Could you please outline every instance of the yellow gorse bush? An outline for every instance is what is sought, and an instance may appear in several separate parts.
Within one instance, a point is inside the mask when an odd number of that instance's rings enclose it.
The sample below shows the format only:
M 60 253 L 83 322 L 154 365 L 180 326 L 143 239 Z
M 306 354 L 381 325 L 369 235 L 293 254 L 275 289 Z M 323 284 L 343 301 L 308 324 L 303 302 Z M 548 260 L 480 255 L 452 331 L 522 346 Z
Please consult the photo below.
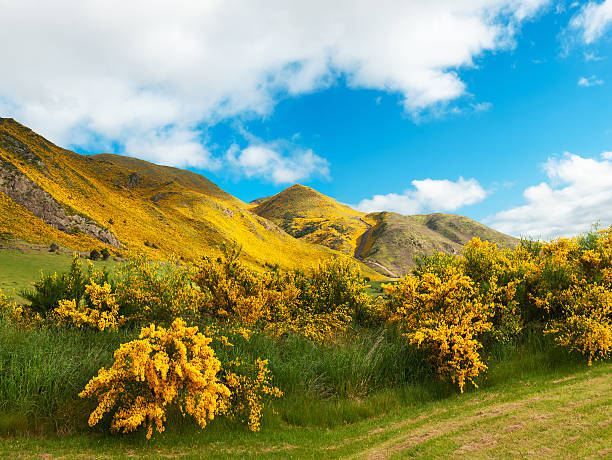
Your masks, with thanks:
M 564 298 L 564 314 L 561 319 L 548 321 L 544 333 L 553 335 L 556 343 L 571 350 L 578 351 L 587 356 L 589 366 L 595 360 L 609 358 L 612 352 L 612 290 L 605 286 L 598 284 L 588 284 L 584 281 L 562 292 L 561 296 Z
M 229 403 L 226 407 L 225 414 L 231 419 L 246 423 L 251 431 L 259 431 L 264 405 L 263 400 L 265 396 L 278 398 L 284 395 L 280 389 L 271 385 L 271 375 L 267 366 L 269 361 L 258 358 L 254 365 L 238 360 L 234 360 L 228 363 L 224 379 L 225 385 L 230 389 L 231 395 Z
M 39 314 L 34 312 L 27 308 L 22 306 L 11 300 L 0 290 L 0 317 L 15 326 L 27 329 L 39 327 L 44 323 L 43 319 Z
M 262 274 L 254 272 L 238 260 L 239 250 L 234 249 L 223 259 L 205 259 L 198 265 L 193 278 L 205 299 L 200 312 L 224 323 L 235 324 L 264 331 L 277 338 L 289 332 L 301 335 L 317 342 L 330 341 L 348 327 L 356 311 L 368 309 L 371 301 L 364 291 L 365 286 L 354 266 L 346 260 L 336 260 L 322 264 L 308 276 L 299 272 L 282 273 L 272 270 Z
M 492 327 L 490 317 L 493 312 L 493 304 L 485 303 L 478 293 L 472 280 L 460 272 L 458 267 L 448 266 L 444 274 L 425 273 L 420 277 L 408 276 L 395 285 L 386 285 L 386 291 L 391 297 L 388 307 L 389 320 L 397 324 L 412 344 L 429 349 L 439 374 L 442 378 L 450 378 L 463 391 L 466 381 L 470 381 L 475 385 L 474 380 L 481 372 L 487 369 L 479 352 L 483 345 L 479 340 L 483 333 L 490 331 Z
M 130 257 L 127 263 L 119 266 L 115 274 L 116 281 L 115 294 L 123 314 L 131 319 L 142 322 L 152 322 L 169 325 L 175 317 L 192 318 L 197 316 L 204 298 L 201 291 L 193 282 L 193 267 L 182 265 L 174 258 L 161 262 L 150 261 L 143 253 L 130 253 Z
M 151 325 L 142 329 L 138 339 L 124 344 L 115 352 L 113 365 L 108 369 L 102 368 L 79 395 L 83 398 L 96 397 L 99 404 L 89 417 L 89 426 L 95 426 L 107 412 L 114 411 L 111 424 L 111 432 L 132 432 L 142 425 L 147 426 L 147 438 L 151 437 L 154 427 L 159 432 L 163 431 L 167 407 L 172 404 L 177 405 L 183 414 L 191 414 L 202 428 L 217 414 L 226 411 L 230 391 L 219 379 L 221 364 L 210 345 L 211 339 L 199 333 L 197 327 L 187 327 L 183 319 L 176 319 L 168 329 Z
M 85 293 L 92 305 L 92 308 L 79 306 L 74 299 L 68 300 L 60 300 L 59 305 L 54 312 L 58 320 L 58 324 L 67 323 L 72 324 L 78 327 L 87 326 L 97 329 L 101 331 L 108 330 L 116 331 L 120 325 L 125 322 L 125 318 L 119 315 L 119 307 L 115 296 L 111 291 L 111 286 L 107 283 L 100 285 L 93 282 L 85 287 Z

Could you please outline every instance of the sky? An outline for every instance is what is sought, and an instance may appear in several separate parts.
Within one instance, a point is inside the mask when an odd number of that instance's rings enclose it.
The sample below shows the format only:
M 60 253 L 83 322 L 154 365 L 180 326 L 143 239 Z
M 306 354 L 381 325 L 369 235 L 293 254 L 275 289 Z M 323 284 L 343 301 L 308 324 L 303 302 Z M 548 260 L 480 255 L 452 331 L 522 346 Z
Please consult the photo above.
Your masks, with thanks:
M 12 117 L 61 146 L 86 154 L 112 152 L 199 172 L 244 202 L 274 194 L 295 183 L 304 184 L 365 212 L 388 210 L 405 214 L 448 212 L 465 215 L 511 235 L 544 238 L 575 235 L 598 223 L 605 228 L 612 223 L 612 1 L 493 0 L 329 1 L 288 2 L 283 0 L 216 1 L 68 1 L 0 0 L 0 116 Z

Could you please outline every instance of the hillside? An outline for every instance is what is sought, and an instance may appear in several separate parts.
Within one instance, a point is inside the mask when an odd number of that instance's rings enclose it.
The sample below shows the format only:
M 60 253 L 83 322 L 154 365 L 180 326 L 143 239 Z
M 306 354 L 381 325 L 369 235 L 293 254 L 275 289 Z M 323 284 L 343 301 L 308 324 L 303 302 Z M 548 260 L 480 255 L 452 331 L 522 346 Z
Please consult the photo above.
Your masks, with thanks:
M 347 206 L 308 187 L 296 184 L 271 197 L 257 200 L 251 203 L 258 205 L 253 208 L 253 212 L 273 222 L 295 238 L 299 238 L 310 243 L 320 244 L 352 256 L 358 248 L 358 241 L 360 237 L 367 229 L 368 225 L 364 220 L 365 214 L 354 210 Z
M 203 176 L 187 171 L 153 164 L 137 159 L 108 154 L 85 156 L 58 147 L 12 119 L 0 118 L 0 237 L 16 238 L 35 243 L 57 242 L 67 247 L 84 250 L 105 246 L 115 251 L 136 250 L 143 251 L 155 258 L 162 258 L 172 253 L 186 260 L 195 260 L 205 255 L 217 257 L 223 245 L 235 241 L 242 245 L 245 260 L 254 265 L 277 264 L 283 268 L 307 268 L 337 253 L 325 247 L 313 245 L 293 238 L 269 221 L 251 212 L 248 205 L 222 190 Z
M 450 214 L 433 214 L 408 216 L 387 212 L 365 214 L 340 203 L 307 187 L 297 184 L 273 196 L 252 202 L 253 212 L 272 221 L 293 236 L 308 242 L 319 244 L 353 255 L 385 276 L 398 277 L 407 273 L 415 264 L 414 259 L 416 255 L 441 252 L 453 254 L 460 252 L 462 246 L 474 237 L 508 246 L 514 246 L 517 240 L 487 227 L 467 217 Z
M 474 237 L 497 243 L 502 246 L 509 247 L 516 245 L 517 239 L 496 231 L 464 216 L 438 213 L 432 214 L 408 216 L 387 212 L 368 214 L 367 218 L 376 222 L 367 238 L 361 257 L 364 262 L 391 276 L 405 274 L 414 266 L 415 256 L 422 254 L 430 255 L 440 252 L 451 254 L 456 254 L 460 253 L 462 246 Z

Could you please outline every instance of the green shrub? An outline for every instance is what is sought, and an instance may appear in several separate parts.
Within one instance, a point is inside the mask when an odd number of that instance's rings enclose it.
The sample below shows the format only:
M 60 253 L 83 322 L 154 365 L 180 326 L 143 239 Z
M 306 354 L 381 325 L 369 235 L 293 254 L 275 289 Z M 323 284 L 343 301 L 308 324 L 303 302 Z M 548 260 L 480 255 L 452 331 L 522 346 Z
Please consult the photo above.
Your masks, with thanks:
M 58 306 L 60 300 L 74 300 L 78 304 L 84 299 L 85 291 L 85 286 L 94 280 L 100 284 L 109 281 L 109 275 L 107 271 L 100 271 L 94 270 L 93 266 L 89 265 L 86 271 L 83 270 L 82 263 L 79 256 L 75 252 L 69 272 L 59 274 L 55 273 L 48 275 L 42 275 L 40 280 L 33 283 L 33 290 L 21 290 L 20 294 L 28 303 L 28 308 L 34 312 L 41 314 L 43 317 Z

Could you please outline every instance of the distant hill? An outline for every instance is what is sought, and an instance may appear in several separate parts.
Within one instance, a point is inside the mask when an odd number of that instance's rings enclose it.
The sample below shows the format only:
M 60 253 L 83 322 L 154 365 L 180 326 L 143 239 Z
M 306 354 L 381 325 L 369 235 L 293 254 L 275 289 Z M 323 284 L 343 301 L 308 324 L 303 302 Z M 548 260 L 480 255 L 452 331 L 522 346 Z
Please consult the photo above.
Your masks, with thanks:
M 85 156 L 60 148 L 12 119 L 0 118 L 0 238 L 17 238 L 36 243 L 57 242 L 68 247 L 84 250 L 104 246 L 116 251 L 141 250 L 158 259 L 173 253 L 186 260 L 195 260 L 205 255 L 217 257 L 223 245 L 236 242 L 242 245 L 245 260 L 254 265 L 277 264 L 282 268 L 309 268 L 319 261 L 340 255 L 329 248 L 294 238 L 270 221 L 250 211 L 250 206 L 229 194 L 201 175 L 132 158 L 108 154 Z
M 315 244 L 320 244 L 353 256 L 358 245 L 358 239 L 367 230 L 368 225 L 364 220 L 365 214 L 351 208 L 306 186 L 296 184 L 265 200 L 255 200 L 256 206 L 252 208 L 253 212 L 273 222 L 294 237 Z
M 439 253 L 459 253 L 462 246 L 474 237 L 497 243 L 503 246 L 513 246 L 517 243 L 516 239 L 489 228 L 467 217 L 450 214 L 433 214 L 408 216 L 387 212 L 365 214 L 340 203 L 308 187 L 296 184 L 274 196 L 254 201 L 253 212 L 272 221 L 293 236 L 311 243 L 321 244 L 352 255 L 386 276 L 397 277 L 408 273 L 415 264 L 415 255 Z
M 377 221 L 365 238 L 364 249 L 360 256 L 361 260 L 389 276 L 399 276 L 408 272 L 415 264 L 415 256 L 422 254 L 430 255 L 440 252 L 451 254 L 460 254 L 462 246 L 474 237 L 493 242 L 505 247 L 512 247 L 516 245 L 518 240 L 510 236 L 503 234 L 464 216 L 438 213 L 432 214 L 408 216 L 387 212 L 368 214 L 368 218 Z

